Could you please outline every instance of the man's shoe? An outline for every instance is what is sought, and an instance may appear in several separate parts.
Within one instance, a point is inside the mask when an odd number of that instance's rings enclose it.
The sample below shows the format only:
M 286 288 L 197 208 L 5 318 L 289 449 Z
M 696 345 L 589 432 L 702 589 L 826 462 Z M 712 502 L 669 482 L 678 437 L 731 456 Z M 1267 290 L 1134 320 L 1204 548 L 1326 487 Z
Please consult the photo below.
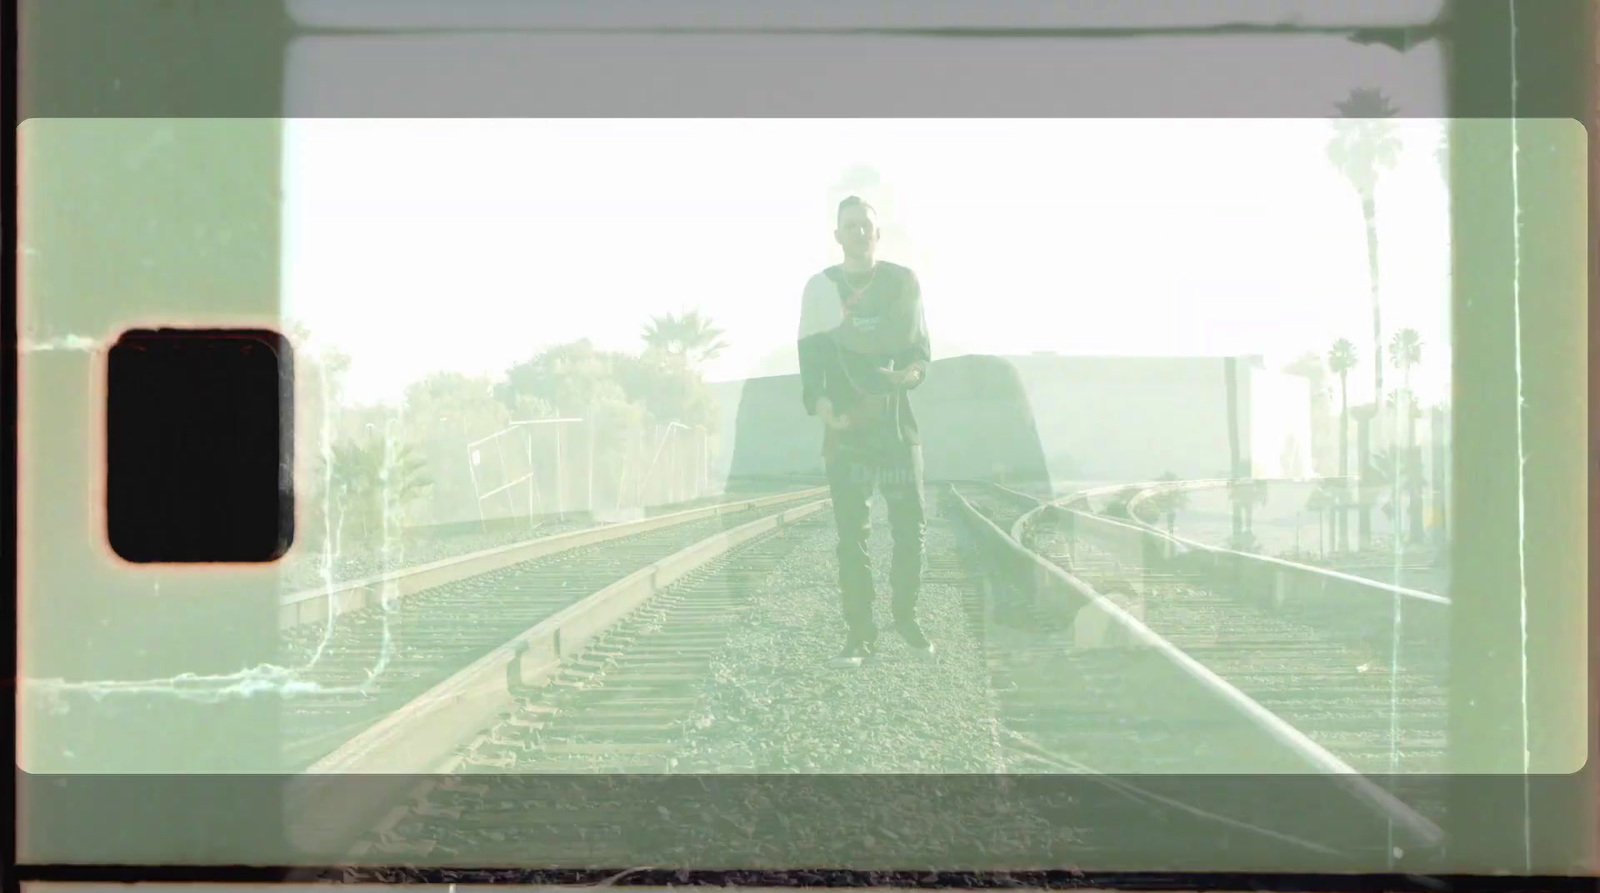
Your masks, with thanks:
M 866 660 L 872 656 L 873 648 L 871 643 L 852 639 L 848 641 L 841 653 L 830 661 L 830 666 L 837 668 L 849 668 L 861 666 Z
M 934 646 L 924 635 L 915 621 L 908 621 L 897 625 L 897 630 L 913 652 L 922 655 L 930 655 L 934 653 Z

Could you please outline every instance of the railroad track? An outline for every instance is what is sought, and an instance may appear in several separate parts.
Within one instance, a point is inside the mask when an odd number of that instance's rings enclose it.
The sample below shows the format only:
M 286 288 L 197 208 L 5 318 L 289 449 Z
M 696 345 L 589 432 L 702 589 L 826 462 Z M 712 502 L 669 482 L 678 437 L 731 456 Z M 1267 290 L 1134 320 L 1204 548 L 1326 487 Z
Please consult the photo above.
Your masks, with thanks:
M 1402 588 L 1276 559 L 1232 557 L 1278 570 L 1279 579 L 1319 579 L 1335 587 L 1319 598 L 1254 597 L 1247 582 L 1236 589 L 1206 585 L 1203 573 L 1187 572 L 1168 582 L 1173 595 L 1159 600 L 1151 620 L 1185 640 L 1179 644 L 1205 653 L 1260 702 L 1283 715 L 1361 771 L 1376 774 L 1442 775 L 1446 772 L 1449 668 L 1448 599 L 1435 594 Z M 1127 550 L 1092 549 L 1078 560 L 1116 573 L 1127 564 Z M 1387 717 L 1389 727 L 1374 730 L 1373 717 Z
M 1448 640 L 1402 629 L 1401 661 L 1394 661 L 1387 642 L 1377 643 L 1360 631 L 1347 631 L 1283 616 L 1180 575 L 1164 580 L 1147 578 L 1143 615 L 1147 625 L 1363 773 L 1442 774 L 1445 770 L 1448 699 Z M 1126 563 L 1104 550 L 1080 544 L 1076 566 L 1087 577 L 1104 577 L 1126 572 Z
M 830 532 L 830 518 L 822 513 L 766 534 L 697 568 L 597 638 L 543 687 L 520 698 L 511 715 L 478 735 L 448 771 L 469 774 L 512 772 L 568 773 L 577 772 L 631 773 L 672 771 L 682 726 L 697 704 L 711 662 L 742 612 L 763 592 L 772 569 L 792 550 L 797 540 Z
M 395 808 L 353 848 L 357 858 L 392 855 L 469 858 L 487 848 L 520 845 L 602 865 L 631 863 L 623 828 L 659 820 L 653 808 L 646 813 L 625 803 L 596 804 L 583 797 L 554 803 L 523 800 L 504 776 L 636 775 L 672 772 L 703 693 L 710 667 L 734 624 L 764 591 L 771 572 L 803 539 L 832 535 L 831 517 L 818 511 L 794 523 L 766 531 L 690 571 L 589 641 L 540 686 L 518 691 L 493 723 L 468 733 L 441 771 L 446 777 L 419 788 L 411 802 Z
M 1197 626 L 1201 600 L 1164 599 L 1156 595 L 1182 584 L 1153 567 L 1111 560 L 1107 552 L 1080 542 L 1083 527 L 1071 513 L 1046 509 L 1026 495 L 981 486 L 954 487 L 944 498 L 957 503 L 972 494 L 970 513 L 993 524 L 993 538 L 1010 533 L 999 525 L 1032 500 L 1035 508 L 1021 514 L 1013 528 L 1031 541 L 1031 550 L 1008 535 L 1017 562 L 971 605 L 974 625 L 983 630 L 986 656 L 996 694 L 1006 771 L 1151 776 L 1334 774 L 1367 810 L 1367 844 L 1380 861 L 1403 853 L 1393 833 L 1427 849 L 1441 842 L 1439 801 L 1406 789 L 1406 797 L 1354 774 L 1339 752 L 1356 759 L 1363 755 L 1333 733 L 1351 728 L 1368 737 L 1375 731 L 1372 717 L 1333 712 L 1294 698 L 1281 682 L 1306 678 L 1300 653 L 1271 639 L 1278 629 L 1259 636 L 1205 639 Z M 1215 803 L 1225 813 L 1260 828 L 1289 829 L 1298 826 L 1288 803 L 1230 802 L 1225 797 Z M 1210 598 L 1212 620 L 1240 623 L 1245 614 L 1230 604 L 1218 610 Z M 1307 836 L 1326 841 L 1340 833 L 1325 824 Z M 1337 699 L 1342 693 L 1325 688 L 1314 693 Z
M 1143 624 L 1356 771 L 1373 775 L 1442 775 L 1445 771 L 1448 694 L 1448 639 L 1440 634 L 1444 614 L 1437 600 L 1407 599 L 1397 631 L 1391 598 L 1273 600 L 1255 589 L 1229 587 L 1229 575 L 1182 560 L 1151 562 L 1148 548 L 1133 544 L 1140 526 L 1116 520 L 1090 521 L 1073 512 L 1040 510 L 1020 524 L 1028 548 L 1101 591 L 1118 590 Z M 1411 795 L 1409 805 L 1436 821 L 1444 809 L 1440 798 L 1432 792 Z
M 630 574 L 713 535 L 770 515 L 819 494 L 808 492 L 737 504 L 734 510 L 707 515 L 702 511 L 685 513 L 690 519 L 628 533 L 625 526 L 612 538 L 560 548 L 561 537 L 553 538 L 554 551 L 479 573 L 471 573 L 471 556 L 457 578 L 384 603 L 380 600 L 326 619 L 296 624 L 284 630 L 281 664 L 301 668 L 299 680 L 319 689 L 287 701 L 281 718 L 285 761 L 292 771 L 304 770 L 371 725 L 529 627 Z
M 535 683 L 504 688 L 462 722 L 429 714 L 428 704 L 451 702 L 472 684 L 442 685 L 372 741 L 379 750 L 385 737 L 399 749 L 428 737 L 417 749 L 443 759 L 378 764 L 393 771 L 429 766 L 440 775 L 393 787 L 380 820 L 353 846 L 351 861 L 487 864 L 503 860 L 569 867 L 625 867 L 669 853 L 697 864 L 771 860 L 765 867 L 785 867 L 781 856 L 730 849 L 724 840 L 761 838 L 767 846 L 824 846 L 792 841 L 788 832 L 820 821 L 844 840 L 871 835 L 915 864 L 952 858 L 958 847 L 980 852 L 960 811 L 914 810 L 889 802 L 842 808 L 826 801 L 869 782 L 805 781 L 752 803 L 731 797 L 647 799 L 638 776 L 673 777 L 679 755 L 693 752 L 715 658 L 746 611 L 771 594 L 779 565 L 811 567 L 836 536 L 828 513 L 817 511 L 748 537 L 687 571 L 600 626 Z M 1013 630 L 1036 647 L 1001 639 L 991 617 L 1006 601 L 991 590 L 989 568 L 971 533 L 952 521 L 959 508 L 946 499 L 931 507 L 929 585 L 958 588 L 974 632 L 986 641 L 988 661 L 974 667 L 985 679 L 999 679 L 1000 719 L 1013 737 L 1004 771 L 1106 776 L 1108 794 L 1087 806 L 1080 791 L 1037 799 L 1027 809 L 996 811 L 990 820 L 1017 828 L 1013 858 L 1116 858 L 1147 850 L 1151 820 L 1174 830 L 1171 805 L 1109 778 L 1110 773 L 1217 770 L 1247 766 L 1293 772 L 1300 762 L 1246 721 L 1191 693 L 1193 685 L 1160 656 L 1104 652 L 1065 654 L 1032 623 Z M 788 726 L 788 735 L 823 734 L 832 709 L 861 710 L 852 698 L 928 705 L 939 701 L 898 687 L 951 678 L 952 667 L 898 673 L 891 652 L 878 670 L 824 671 L 825 653 L 804 652 L 816 666 L 788 666 L 774 679 L 736 680 L 787 686 L 832 708 Z M 1212 836 L 1238 833 L 1300 849 L 1320 846 L 1271 831 L 1254 804 L 1234 804 L 1255 824 L 1208 815 L 1201 823 Z M 360 746 L 351 746 L 328 764 L 340 772 L 363 763 Z M 461 673 L 488 682 L 521 677 L 488 665 Z M 850 860 L 863 859 L 859 847 L 846 847 Z
M 1259 746 L 1241 750 L 1240 734 L 1250 730 L 1223 716 L 1199 698 L 1188 702 L 1192 710 L 1179 711 L 1180 703 L 1169 703 L 1172 669 L 1158 654 L 1115 646 L 1112 642 L 1086 643 L 1078 641 L 1074 620 L 1084 601 L 1058 603 L 1001 578 L 968 599 L 971 622 L 981 631 L 986 662 L 998 703 L 1007 772 L 1138 774 L 1239 771 L 1250 765 Z M 1003 532 L 1026 512 L 1027 503 L 1003 493 L 964 488 L 951 490 L 943 497 L 952 513 L 962 498 Z M 1277 758 L 1279 771 L 1292 771 L 1296 766 Z
M 679 754 L 707 752 L 688 745 L 699 730 L 714 659 L 745 612 L 771 596 L 775 566 L 814 566 L 835 535 L 823 501 L 814 501 L 712 535 L 532 625 L 510 641 L 394 711 L 318 763 L 295 804 L 295 833 L 323 853 L 335 837 L 352 862 L 437 861 L 454 864 L 533 861 L 566 867 L 639 865 L 644 829 L 661 826 L 653 858 L 688 858 L 689 847 L 711 847 L 721 861 L 732 858 L 718 835 L 761 839 L 794 851 L 814 844 L 791 840 L 789 829 L 820 822 L 840 834 L 892 835 L 911 822 L 919 859 L 947 859 L 972 828 L 956 817 L 876 803 L 861 783 L 833 786 L 819 814 L 800 815 L 799 800 L 702 804 L 698 813 L 681 799 L 649 801 L 629 778 L 673 778 Z M 981 641 L 982 660 L 971 665 L 995 697 L 965 705 L 995 715 L 1002 753 L 1005 771 L 1088 776 L 1110 794 L 1088 806 L 1081 789 L 990 817 L 1034 835 L 1017 855 L 1150 852 L 1149 822 L 1193 821 L 1195 806 L 1116 779 L 1116 774 L 1296 773 L 1318 765 L 1302 742 L 1231 700 L 1225 686 L 1149 633 L 1132 647 L 1083 647 L 1061 607 L 997 568 L 995 548 L 1016 546 L 979 528 L 957 493 L 950 492 L 930 507 L 930 583 L 958 590 L 972 636 Z M 842 710 L 907 701 L 908 687 L 953 683 L 965 646 L 949 638 L 942 670 L 849 670 L 832 685 L 815 676 L 826 656 L 803 650 L 819 667 L 783 670 L 762 685 L 787 685 Z M 1225 793 L 1226 815 L 1208 811 L 1185 845 L 1210 854 L 1241 838 L 1329 855 L 1327 843 L 1282 832 L 1295 824 L 1285 804 L 1245 802 Z M 1348 804 L 1316 813 L 1351 836 Z M 784 719 L 763 734 L 804 735 L 819 731 Z M 827 781 L 801 781 L 812 788 L 784 795 L 815 803 Z M 373 781 L 357 799 L 347 779 L 328 774 L 356 774 Z M 866 699 L 854 708 L 837 703 L 839 697 Z M 801 721 L 828 722 L 826 710 Z
M 282 568 L 284 589 L 294 591 L 325 585 L 330 579 L 335 585 L 385 573 L 408 570 L 426 564 L 511 545 L 531 539 L 562 534 L 595 525 L 586 519 L 546 520 L 534 528 L 514 531 L 477 532 L 447 536 L 403 534 L 398 539 L 404 547 L 388 553 L 372 549 L 353 550 L 332 560 L 328 569 L 323 567 L 324 553 L 307 551 L 285 561 Z
M 392 835 L 401 815 L 448 815 L 471 826 L 452 806 L 426 803 L 394 814 L 395 804 L 414 794 L 419 776 L 450 771 L 456 779 L 478 773 L 562 771 L 660 770 L 658 737 L 672 730 L 672 709 L 682 706 L 703 673 L 695 673 L 717 643 L 717 634 L 759 590 L 759 575 L 795 536 L 787 528 L 826 517 L 827 500 L 814 490 L 771 498 L 753 508 L 670 525 L 655 519 L 660 529 L 612 540 L 604 554 L 585 547 L 510 566 L 494 575 L 475 575 L 435 599 L 427 589 L 400 603 L 415 614 L 411 630 L 436 630 L 412 664 L 418 670 L 385 692 L 381 705 L 361 701 L 363 730 L 314 763 L 290 796 L 296 837 L 308 849 L 341 857 L 368 852 Z M 424 857 L 439 841 L 406 839 L 404 853 Z M 321 746 L 352 728 L 346 709 L 341 733 L 329 733 Z M 484 815 L 498 815 L 492 803 L 480 803 Z M 377 824 L 376 838 L 356 841 Z M 463 628 L 472 636 L 471 644 L 461 644 Z M 564 718 L 551 727 L 552 710 Z M 450 797 L 448 783 L 437 796 Z
M 1026 514 L 1040 504 L 1041 499 L 1014 490 L 992 485 L 958 485 L 963 496 L 971 506 L 991 521 L 1002 531 L 1011 534 L 1015 525 Z
M 520 529 L 473 530 L 441 533 L 437 528 L 403 529 L 397 541 L 404 546 L 391 552 L 368 548 L 353 549 L 331 561 L 331 567 L 324 569 L 323 562 L 327 557 L 321 550 L 300 551 L 281 562 L 282 581 L 287 590 L 300 590 L 325 585 L 329 580 L 336 585 L 383 574 L 411 569 L 427 564 L 528 541 L 603 526 L 586 510 L 565 516 L 547 515 Z M 647 517 L 693 510 L 732 501 L 741 493 L 750 498 L 816 489 L 816 485 L 782 479 L 734 479 L 729 486 L 738 486 L 739 490 L 683 502 L 649 507 L 643 510 Z

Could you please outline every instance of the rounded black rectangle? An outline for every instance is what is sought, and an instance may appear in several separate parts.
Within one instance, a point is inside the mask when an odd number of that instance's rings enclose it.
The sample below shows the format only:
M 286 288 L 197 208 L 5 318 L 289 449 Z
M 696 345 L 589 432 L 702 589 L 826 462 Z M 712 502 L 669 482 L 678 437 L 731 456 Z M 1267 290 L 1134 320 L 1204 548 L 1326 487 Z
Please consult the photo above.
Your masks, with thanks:
M 108 351 L 105 448 L 107 538 L 115 554 L 132 563 L 233 563 L 274 561 L 286 553 L 294 537 L 292 363 L 291 347 L 281 334 L 264 330 L 127 330 Z

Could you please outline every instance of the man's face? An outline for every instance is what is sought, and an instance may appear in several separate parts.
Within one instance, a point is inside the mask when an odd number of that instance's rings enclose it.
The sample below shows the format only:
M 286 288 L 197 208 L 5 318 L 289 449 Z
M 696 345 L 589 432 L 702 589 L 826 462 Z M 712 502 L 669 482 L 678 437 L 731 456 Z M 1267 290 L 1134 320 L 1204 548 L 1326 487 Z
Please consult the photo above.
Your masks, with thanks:
M 870 256 L 875 249 L 879 233 L 874 213 L 867 207 L 856 205 L 847 208 L 840 212 L 835 237 L 847 256 L 852 257 Z

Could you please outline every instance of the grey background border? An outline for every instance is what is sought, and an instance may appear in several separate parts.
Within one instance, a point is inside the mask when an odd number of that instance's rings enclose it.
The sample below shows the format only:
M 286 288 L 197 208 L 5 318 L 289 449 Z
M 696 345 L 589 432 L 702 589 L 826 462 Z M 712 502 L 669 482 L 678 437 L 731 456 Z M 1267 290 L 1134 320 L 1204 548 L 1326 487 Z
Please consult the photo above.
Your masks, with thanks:
M 312 32 L 296 34 L 279 5 L 261 0 L 28 0 L 20 13 L 19 117 L 278 117 L 282 114 L 286 53 L 293 38 L 322 39 Z M 1134 84 L 1089 84 L 1082 90 L 1048 91 L 1038 84 L 985 81 L 983 68 L 964 71 L 963 78 L 981 89 L 954 95 L 938 89 L 942 81 L 905 71 L 878 72 L 900 85 L 891 98 L 867 88 L 847 97 L 819 95 L 808 81 L 761 97 L 760 113 L 767 116 L 934 116 L 938 117 L 1116 115 L 1128 117 L 1326 115 L 1327 108 L 1287 108 L 1267 95 L 1273 80 L 1296 76 L 1292 65 L 1285 71 L 1260 72 L 1260 92 L 1212 97 L 1212 101 L 1179 107 Z M 644 72 L 620 58 L 605 59 L 612 91 L 598 81 L 562 95 L 487 84 L 420 107 L 407 107 L 404 98 L 346 97 L 325 104 L 322 114 L 437 116 L 544 115 L 741 115 L 755 113 L 751 102 L 683 94 L 632 101 L 614 85 L 640 84 Z M 1591 866 L 1593 782 L 1587 769 L 1558 789 L 1541 789 L 1530 808 L 1539 825 L 1537 860 L 1522 852 L 1520 804 L 1494 806 L 1468 777 L 1460 779 L 1461 803 L 1477 805 L 1457 828 L 1456 865 L 1469 852 L 1475 862 L 1517 872 L 1528 860 L 1546 866 Z M 1592 120 L 1592 6 L 1568 0 L 1518 2 L 1518 115 Z M 173 835 L 216 834 L 220 826 L 207 823 L 203 778 L 168 778 L 173 794 L 130 801 L 114 796 L 116 780 L 79 777 L 69 783 L 85 796 L 37 801 L 38 819 L 85 841 L 161 819 Z M 1512 107 L 1506 3 L 1483 1 L 1454 5 L 1450 108 L 1404 110 L 1409 116 L 1505 118 Z M 1458 387 L 1471 394 L 1494 394 L 1472 431 L 1504 431 L 1510 414 L 1500 409 L 1508 374 L 1504 298 L 1475 301 L 1473 314 L 1459 316 L 1457 345 L 1479 348 L 1458 374 Z M 1513 707 L 1498 660 L 1462 676 L 1485 714 Z M 1486 434 L 1481 442 L 1463 444 L 1461 474 L 1494 474 L 1506 443 Z M 1457 640 L 1512 649 L 1504 614 L 1486 611 L 1479 624 L 1456 632 Z M 249 807 L 262 821 L 238 833 L 267 836 L 283 831 L 269 803 L 257 801 Z M 1500 554 L 1507 530 L 1486 523 L 1477 560 L 1487 563 Z M 1486 506 L 1505 507 L 1505 485 L 1480 475 Z M 960 36 L 962 40 L 998 42 L 1035 39 L 1010 34 Z M 61 779 L 28 779 L 30 791 L 62 790 Z M 239 807 L 214 778 L 218 787 L 212 808 Z M 852 70 L 873 74 L 873 54 L 865 51 Z M 1510 740 L 1490 735 L 1473 746 L 1504 749 Z M 898 36 L 862 33 L 863 41 L 893 42 Z M 264 636 L 258 647 L 267 655 L 277 641 Z M 1376 36 L 1404 42 L 1406 35 L 1390 31 Z M 274 182 L 277 170 L 262 170 L 264 182 Z M 1559 623 L 1559 619 L 1535 618 L 1535 625 Z M 927 784 L 930 780 L 909 776 L 906 784 Z M 1538 386 L 1557 388 L 1547 376 Z
M 1104 0 L 1084 4 L 1084 14 L 1035 9 L 1022 0 L 961 9 L 944 28 L 900 1 L 874 14 L 817 16 L 822 25 L 781 24 L 794 15 L 747 15 L 741 27 L 722 27 L 698 20 L 689 3 L 595 3 L 607 13 L 551 17 L 550 27 L 430 29 L 425 19 L 399 35 L 336 23 L 347 0 L 295 0 L 327 25 L 298 24 L 277 0 L 24 0 L 20 17 L 21 69 L 19 117 L 281 117 L 288 59 L 305 47 L 329 39 L 415 56 L 436 89 L 407 91 L 390 82 L 340 95 L 326 85 L 311 85 L 296 116 L 409 117 L 581 116 L 942 117 L 1231 117 L 1326 116 L 1328 105 L 1309 105 L 1291 88 L 1331 64 L 1304 59 L 1295 39 L 1346 38 L 1364 45 L 1380 86 L 1389 43 L 1425 51 L 1433 34 L 1465 35 L 1502 13 L 1474 11 L 1437 24 L 1422 16 L 1432 4 L 1400 3 L 1374 16 L 1377 27 L 1358 27 L 1348 5 L 1334 0 L 1242 4 L 1240 20 L 1201 25 L 1200 4 L 1128 0 L 1109 16 Z M 1184 39 L 1195 51 L 1168 51 L 1140 77 L 1106 81 L 1087 63 L 1073 83 L 1044 81 L 1006 63 L 1019 50 L 1091 38 L 1136 48 L 1135 35 Z M 442 38 L 527 41 L 544 54 L 573 56 L 559 84 L 516 82 L 440 49 Z M 1287 45 L 1266 59 L 1248 61 L 1252 75 L 1201 94 L 1156 90 L 1219 61 L 1206 44 L 1244 48 L 1264 36 Z M 1456 109 L 1403 107 L 1406 117 L 1504 117 L 1509 113 L 1509 90 L 1486 89 L 1464 96 Z M 1572 117 L 1570 107 L 1547 91 L 1528 88 L 1518 100 L 1522 117 Z M 1571 21 L 1571 0 L 1552 0 L 1544 9 L 1522 0 L 1523 34 L 1541 33 L 1539 19 Z M 1537 67 L 1562 64 L 1547 44 L 1522 54 L 1522 78 L 1532 88 Z M 796 64 L 749 48 L 788 39 Z M 939 54 L 903 55 L 907 42 L 939 41 Z M 715 71 L 701 71 L 694 63 L 708 54 L 718 56 Z M 1154 23 L 1180 21 L 1178 27 L 1139 26 L 1142 17 Z M 405 7 L 426 10 L 431 4 L 414 0 Z M 787 8 L 752 0 L 756 9 Z M 1298 21 L 1273 7 L 1294 8 Z M 368 62 L 352 50 L 350 65 Z M 691 6 L 729 6 L 701 0 Z M 455 71 L 433 65 L 453 61 Z

